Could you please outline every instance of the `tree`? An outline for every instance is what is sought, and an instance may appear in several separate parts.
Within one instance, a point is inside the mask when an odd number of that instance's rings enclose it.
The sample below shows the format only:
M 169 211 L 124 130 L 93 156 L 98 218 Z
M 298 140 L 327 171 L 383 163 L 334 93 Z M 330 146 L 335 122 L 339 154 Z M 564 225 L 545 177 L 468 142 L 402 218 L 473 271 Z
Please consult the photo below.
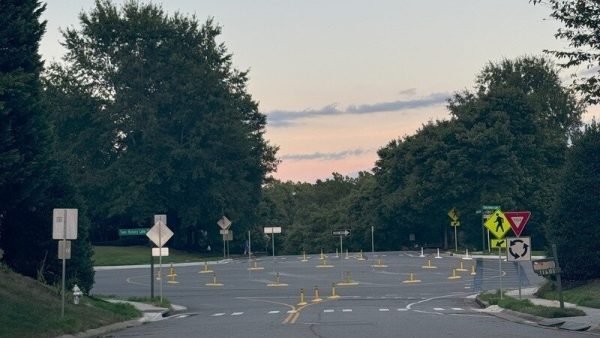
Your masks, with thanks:
M 600 125 L 594 120 L 590 125 L 586 126 L 583 132 L 576 135 L 573 139 L 573 143 L 568 152 L 568 159 L 556 201 L 551 218 L 547 224 L 547 232 L 548 242 L 556 244 L 560 263 L 564 278 L 568 280 L 579 281 L 600 278 L 600 272 L 597 267 L 600 263 L 600 227 L 597 221 L 600 217 Z
M 5 251 L 4 261 L 16 271 L 26 275 L 43 279 L 51 283 L 56 282 L 60 276 L 60 268 L 56 259 L 56 241 L 51 240 L 52 208 L 67 204 L 78 208 L 77 195 L 63 166 L 52 157 L 55 148 L 53 131 L 48 122 L 48 113 L 43 103 L 39 76 L 43 67 L 38 51 L 39 41 L 45 29 L 45 22 L 40 22 L 40 17 L 45 7 L 37 1 L 7 1 L 0 2 L 0 18 L 4 24 L 0 28 L 0 103 L 0 168 L 0 245 Z M 93 283 L 93 272 L 91 264 L 91 249 L 86 237 L 86 222 L 82 219 L 79 241 L 74 243 L 73 251 L 78 257 L 70 263 L 67 278 L 79 282 L 84 289 L 89 290 Z
M 561 51 L 546 51 L 564 61 L 561 66 L 566 68 L 584 66 L 587 70 L 580 73 L 581 77 L 574 82 L 577 89 L 582 93 L 585 100 L 591 104 L 600 103 L 600 41 L 598 37 L 600 33 L 600 5 L 599 1 L 581 0 L 547 0 L 552 12 L 550 16 L 566 24 L 564 28 L 560 28 L 555 35 L 556 38 L 568 40 L 570 49 Z M 533 4 L 546 3 L 546 1 L 538 0 L 531 0 Z
M 210 18 L 202 25 L 193 17 L 165 14 L 160 6 L 129 1 L 119 8 L 109 1 L 97 1 L 94 9 L 80 15 L 81 29 L 65 29 L 64 36 L 67 51 L 64 64 L 53 66 L 48 78 L 49 91 L 56 93 L 53 107 L 64 106 L 56 110 L 54 119 L 69 127 L 61 141 L 66 162 L 70 164 L 91 208 L 97 236 L 116 237 L 116 225 L 124 223 L 147 227 L 154 213 L 166 213 L 176 235 L 173 240 L 174 247 L 198 248 L 204 233 L 209 232 L 217 240 L 216 222 L 224 213 L 233 221 L 235 229 L 242 233 L 256 221 L 255 209 L 260 200 L 261 188 L 266 176 L 276 168 L 275 149 L 264 138 L 266 119 L 258 110 L 258 105 L 247 92 L 247 73 L 235 70 L 225 46 L 216 42 L 221 30 Z M 101 136 L 93 141 L 95 133 Z

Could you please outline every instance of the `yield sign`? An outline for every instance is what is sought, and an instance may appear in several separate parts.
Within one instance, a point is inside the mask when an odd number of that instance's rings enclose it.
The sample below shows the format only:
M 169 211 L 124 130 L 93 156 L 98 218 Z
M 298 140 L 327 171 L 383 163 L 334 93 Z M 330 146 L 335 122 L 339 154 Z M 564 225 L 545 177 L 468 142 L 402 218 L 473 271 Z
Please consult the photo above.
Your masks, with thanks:
M 505 216 L 516 236 L 519 237 L 521 234 L 531 215 L 530 211 L 512 211 L 508 212 L 504 212 Z

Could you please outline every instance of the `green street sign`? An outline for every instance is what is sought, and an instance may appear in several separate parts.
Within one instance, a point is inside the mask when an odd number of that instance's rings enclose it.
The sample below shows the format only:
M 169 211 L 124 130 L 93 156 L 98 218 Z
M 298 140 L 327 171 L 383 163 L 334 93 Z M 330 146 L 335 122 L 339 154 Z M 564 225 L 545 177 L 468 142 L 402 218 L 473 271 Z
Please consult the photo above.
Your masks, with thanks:
M 494 205 L 483 205 L 482 208 L 482 210 L 490 210 L 494 211 L 500 209 L 500 206 Z
M 146 228 L 135 228 L 131 229 L 119 229 L 119 236 L 128 236 L 145 235 L 148 231 L 150 229 Z

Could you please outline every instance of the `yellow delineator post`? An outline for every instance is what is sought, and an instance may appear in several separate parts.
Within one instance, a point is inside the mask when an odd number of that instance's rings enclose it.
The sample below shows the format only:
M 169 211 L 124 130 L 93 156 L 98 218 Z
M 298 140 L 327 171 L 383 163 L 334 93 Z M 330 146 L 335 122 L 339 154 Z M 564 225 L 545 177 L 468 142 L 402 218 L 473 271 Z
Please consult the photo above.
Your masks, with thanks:
M 365 259 L 363 255 L 362 248 L 360 251 L 359 257 L 358 255 L 356 259 L 360 261 L 364 261 Z
M 460 264 L 460 268 L 455 269 L 455 270 L 460 272 L 464 272 L 468 271 L 468 270 L 464 268 L 463 263 L 461 260 Z
M 471 267 L 471 271 L 470 275 L 475 275 L 477 274 L 475 269 L 475 265 L 472 265 Z
M 180 282 L 176 281 L 176 278 L 177 274 L 175 273 L 171 273 L 173 274 L 167 275 L 169 276 L 169 280 L 166 282 L 169 284 L 177 284 Z
M 421 267 L 424 269 L 434 269 L 438 267 L 436 266 L 431 265 L 431 261 L 429 258 L 428 263 L 428 264 Z
M 456 274 L 456 269 L 453 269 L 452 275 L 448 277 L 449 280 L 456 279 L 460 279 L 461 277 L 461 276 Z
M 344 274 L 345 276 L 343 281 L 337 283 L 337 286 L 352 286 L 359 285 L 359 283 L 351 279 L 351 272 L 349 271 L 345 271 Z
M 207 273 L 212 273 L 213 271 L 214 270 L 209 270 L 208 267 L 208 263 L 206 260 L 204 263 L 204 267 L 202 271 L 201 269 L 198 273 L 202 274 Z
M 327 264 L 327 263 L 326 259 L 322 259 L 320 264 L 315 267 L 320 268 L 332 268 L 335 266 L 333 265 Z
M 318 286 L 315 286 L 314 289 L 314 296 L 312 300 L 313 303 L 317 303 L 323 301 L 323 299 L 319 297 L 319 293 Z
M 403 283 L 417 283 L 422 282 L 420 281 L 422 280 L 414 279 L 414 273 L 411 272 L 410 275 L 409 280 L 404 280 Z
M 388 267 L 388 265 L 382 264 L 382 262 L 380 258 L 378 258 L 377 263 L 377 264 L 370 265 L 372 266 L 370 267 L 381 268 Z
M 223 286 L 223 284 L 217 281 L 216 273 L 213 272 L 213 281 L 205 284 L 207 286 L 218 287 Z
M 340 296 L 336 294 L 336 283 L 332 283 L 332 292 L 331 296 L 327 297 L 329 299 L 339 299 L 340 297 Z
M 263 267 L 258 266 L 256 259 L 254 259 L 253 262 L 253 266 L 248 268 L 248 270 L 253 271 L 262 270 L 265 268 Z
M 303 251 L 303 257 L 301 261 L 303 262 L 307 262 L 308 260 L 307 255 L 306 257 L 306 253 L 307 252 Z
M 270 283 L 266 285 L 269 287 L 281 287 L 288 286 L 288 284 L 282 283 L 280 283 L 280 276 L 278 271 L 276 274 L 276 279 L 275 283 Z
M 305 300 L 304 289 L 302 289 L 304 288 L 300 289 L 300 302 L 296 305 L 300 306 L 303 306 L 308 304 Z

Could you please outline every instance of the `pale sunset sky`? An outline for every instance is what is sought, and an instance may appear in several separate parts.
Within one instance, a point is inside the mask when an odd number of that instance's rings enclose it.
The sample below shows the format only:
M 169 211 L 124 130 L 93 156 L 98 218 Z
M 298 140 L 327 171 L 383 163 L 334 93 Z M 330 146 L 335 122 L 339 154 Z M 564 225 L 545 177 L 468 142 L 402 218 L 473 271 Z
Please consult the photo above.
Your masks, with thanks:
M 170 15 L 176 11 L 195 16 L 202 22 L 211 16 L 223 29 L 220 39 L 232 54 L 234 67 L 241 70 L 250 70 L 248 90 L 268 118 L 266 137 L 270 143 L 280 147 L 278 157 L 283 161 L 274 175 L 277 179 L 310 182 L 331 177 L 332 172 L 353 176 L 359 172 L 372 170 L 377 157 L 377 150 L 398 137 L 413 134 L 426 121 L 449 118 L 445 100 L 454 92 L 473 88 L 475 77 L 488 62 L 528 55 L 542 55 L 544 49 L 563 49 L 567 44 L 553 37 L 560 24 L 549 18 L 549 9 L 543 5 L 533 6 L 526 0 L 300 0 L 294 1 L 256 0 L 157 0 Z M 49 22 L 39 50 L 46 61 L 59 61 L 65 51 L 60 45 L 60 28 L 79 27 L 78 13 L 94 8 L 94 0 L 49 0 L 44 18 Z M 586 123 L 598 115 L 598 107 L 590 107 L 584 117 Z M 562 72 L 566 84 L 570 83 L 569 72 Z

